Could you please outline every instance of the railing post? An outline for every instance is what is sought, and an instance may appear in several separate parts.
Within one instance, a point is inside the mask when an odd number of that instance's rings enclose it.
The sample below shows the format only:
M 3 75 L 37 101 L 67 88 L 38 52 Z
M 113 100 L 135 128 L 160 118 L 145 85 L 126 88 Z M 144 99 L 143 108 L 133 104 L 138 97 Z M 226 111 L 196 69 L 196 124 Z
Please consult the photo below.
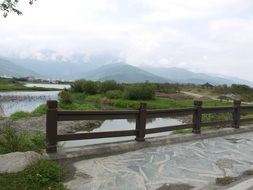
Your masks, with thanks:
M 141 103 L 140 106 L 139 110 L 139 114 L 136 120 L 136 136 L 135 140 L 138 141 L 145 141 L 145 137 L 146 123 L 146 117 L 147 107 L 146 103 Z
M 240 126 L 240 109 L 241 101 L 239 100 L 234 100 L 234 105 L 233 120 L 233 127 L 235 128 L 239 128 Z
M 195 111 L 193 115 L 193 124 L 194 126 L 192 132 L 196 134 L 200 134 L 201 132 L 201 127 L 202 111 L 202 106 L 203 102 L 201 101 L 194 101 L 194 105 Z
M 48 109 L 47 108 L 46 123 L 46 137 L 47 141 L 46 150 L 47 153 L 53 153 L 57 152 L 57 101 L 55 101 L 49 100 L 51 101 L 47 101 L 47 105 Z

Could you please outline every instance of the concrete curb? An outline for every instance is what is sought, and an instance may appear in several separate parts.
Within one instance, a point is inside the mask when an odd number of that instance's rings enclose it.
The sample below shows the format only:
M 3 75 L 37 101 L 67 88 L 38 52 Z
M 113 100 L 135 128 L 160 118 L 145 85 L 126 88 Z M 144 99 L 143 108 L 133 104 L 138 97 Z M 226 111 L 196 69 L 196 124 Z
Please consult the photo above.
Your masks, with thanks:
M 229 135 L 238 134 L 242 133 L 253 132 L 253 126 L 249 127 L 250 126 L 243 126 L 238 129 L 230 128 L 224 128 L 224 129 L 208 131 L 201 134 L 174 135 L 158 137 L 148 138 L 143 142 L 129 141 L 109 143 L 76 147 L 66 148 L 57 148 L 59 149 L 57 153 L 50 154 L 44 153 L 47 158 L 55 160 L 67 159 L 80 158 L 85 159 L 89 159 L 97 157 L 103 157 L 111 155 L 119 154 L 131 151 L 142 149 L 148 147 L 160 146 L 173 144 L 186 142 L 199 140 L 204 139 L 224 136 Z

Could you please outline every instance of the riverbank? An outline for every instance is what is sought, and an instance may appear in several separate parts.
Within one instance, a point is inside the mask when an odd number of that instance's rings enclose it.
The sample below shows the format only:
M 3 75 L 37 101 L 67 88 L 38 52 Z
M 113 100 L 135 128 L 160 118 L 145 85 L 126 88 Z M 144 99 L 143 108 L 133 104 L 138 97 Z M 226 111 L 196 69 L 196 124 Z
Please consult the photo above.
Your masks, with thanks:
M 0 129 L 6 126 L 10 126 L 12 128 L 20 134 L 27 134 L 31 135 L 38 134 L 45 135 L 46 131 L 46 117 L 44 114 L 43 116 L 27 118 L 23 119 L 15 120 L 13 120 L 9 118 L 5 118 L 1 120 L 0 121 Z M 83 121 L 75 121 L 59 122 L 58 125 L 58 133 L 60 134 L 73 133 L 81 131 L 91 131 L 99 127 L 100 127 L 103 122 L 104 121 L 100 121 L 96 120 L 94 121 L 87 120 Z
M 51 91 L 58 90 L 60 89 L 49 87 L 51 88 L 39 87 L 34 86 L 30 87 L 24 85 L 26 84 L 15 79 L 9 78 L 0 78 L 0 92 L 7 91 Z

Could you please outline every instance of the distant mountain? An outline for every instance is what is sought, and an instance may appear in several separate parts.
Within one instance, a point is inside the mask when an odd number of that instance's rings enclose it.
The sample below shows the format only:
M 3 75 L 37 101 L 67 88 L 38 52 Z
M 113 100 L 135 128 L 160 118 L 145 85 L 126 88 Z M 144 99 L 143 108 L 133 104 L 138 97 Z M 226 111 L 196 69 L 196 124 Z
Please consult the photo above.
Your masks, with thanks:
M 6 59 L 7 58 L 0 58 L 0 75 L 13 76 L 13 77 L 36 76 L 43 76 L 43 78 L 73 80 L 83 78 L 94 80 L 115 80 L 121 82 L 127 82 L 131 83 L 138 82 L 144 82 L 147 80 L 151 82 L 157 82 L 161 83 L 165 82 L 176 83 L 190 83 L 199 84 L 210 83 L 214 85 L 220 85 L 225 84 L 229 85 L 234 84 L 245 84 L 253 87 L 253 82 L 234 77 L 215 75 L 211 74 L 197 73 L 184 69 L 174 67 L 170 68 L 142 67 L 140 68 L 117 61 L 120 59 L 110 54 L 103 54 L 87 56 L 77 54 L 72 56 L 69 61 L 61 57 L 51 58 L 54 53 L 49 51 L 46 54 L 48 58 L 44 60 L 30 59 L 19 59 L 14 57 Z
M 225 84 L 229 85 L 234 84 L 245 84 L 251 86 L 253 86 L 253 82 L 242 79 L 231 77 L 224 76 L 208 75 L 210 74 L 196 73 L 185 69 L 177 68 L 158 68 L 150 67 L 146 67 L 143 69 L 156 75 L 162 77 L 163 77 L 169 80 L 172 80 L 179 83 L 188 83 L 199 84 L 210 83 L 214 85 L 220 85 Z
M 32 76 L 36 77 L 40 76 L 40 75 L 31 70 L 25 68 L 21 66 L 14 64 L 14 63 L 4 59 L 0 58 L 0 76 L 15 77 L 25 77 Z
M 114 80 L 118 82 L 128 83 L 145 82 L 145 81 L 161 83 L 168 82 L 173 82 L 161 77 L 157 76 L 153 74 L 143 70 L 137 67 L 122 63 L 116 63 L 114 64 L 110 64 L 104 65 L 96 69 L 86 73 L 83 76 L 83 78 L 91 80 L 99 80 L 103 81 L 108 80 Z
M 27 59 L 9 58 L 7 59 L 23 67 L 30 68 L 36 72 L 48 78 L 55 79 L 65 79 L 70 80 L 77 79 L 82 76 L 82 74 L 97 68 L 105 64 L 116 62 L 118 58 L 110 55 L 104 54 L 99 54 L 101 55 L 91 56 L 87 57 L 89 58 L 84 58 L 84 57 L 80 55 L 76 55 L 72 56 L 69 60 L 63 58 L 51 59 L 50 58 L 42 60 L 32 59 Z M 50 57 L 50 54 L 47 56 Z

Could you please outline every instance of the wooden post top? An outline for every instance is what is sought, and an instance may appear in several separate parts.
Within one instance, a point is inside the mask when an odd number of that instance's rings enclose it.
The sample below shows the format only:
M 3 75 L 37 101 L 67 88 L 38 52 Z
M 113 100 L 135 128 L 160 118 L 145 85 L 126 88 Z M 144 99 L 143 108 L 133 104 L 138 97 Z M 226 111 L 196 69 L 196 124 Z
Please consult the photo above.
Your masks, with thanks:
M 234 102 L 234 105 L 238 105 L 237 106 L 241 104 L 241 100 L 234 100 L 233 104 Z
M 57 108 L 58 102 L 55 100 L 48 100 L 47 103 L 48 108 L 51 109 L 56 109 Z
M 140 103 L 140 109 L 146 109 L 147 107 L 147 103 Z
M 194 106 L 197 107 L 201 107 L 203 105 L 203 101 L 197 100 L 194 101 Z

